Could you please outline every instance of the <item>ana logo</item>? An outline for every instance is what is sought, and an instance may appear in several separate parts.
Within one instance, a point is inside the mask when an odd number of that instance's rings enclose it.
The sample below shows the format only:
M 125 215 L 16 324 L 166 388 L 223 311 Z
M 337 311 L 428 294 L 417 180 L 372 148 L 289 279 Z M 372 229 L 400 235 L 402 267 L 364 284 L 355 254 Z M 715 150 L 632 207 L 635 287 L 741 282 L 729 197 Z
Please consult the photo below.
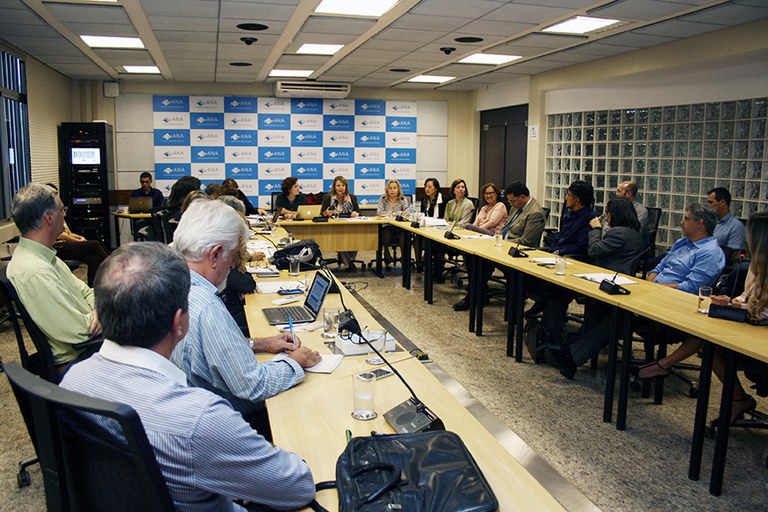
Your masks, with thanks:
M 168 141 L 172 139 L 182 140 L 184 139 L 183 134 L 171 134 L 166 132 L 162 137 L 164 140 Z
M 335 174 L 342 171 L 340 170 L 342 169 L 335 168 L 331 168 L 329 171 L 330 174 Z
M 360 175 L 361 174 L 366 174 L 375 171 L 372 169 L 370 169 L 366 167 L 364 167 L 359 170 Z
M 197 107 L 211 106 L 215 106 L 218 104 L 217 100 L 209 99 L 204 99 L 206 100 L 201 99 L 196 102 Z
M 195 170 L 195 173 L 199 174 L 204 175 L 208 173 L 214 173 L 218 171 L 218 169 L 213 167 L 202 167 Z
M 371 189 L 372 185 L 365 184 L 361 184 L 360 187 L 363 190 Z
M 397 120 L 393 120 L 391 124 L 391 126 L 396 128 L 399 127 L 409 127 L 411 126 L 411 122 L 407 120 L 403 120 L 399 121 Z
M 163 124 L 175 124 L 182 123 L 183 121 L 183 117 L 179 116 L 166 116 L 161 120 Z
M 264 188 L 268 191 L 270 191 L 274 188 L 278 188 L 276 186 L 270 183 L 268 184 L 266 184 Z
M 329 105 L 329 108 L 332 110 L 349 108 L 349 103 L 347 102 L 334 102 Z
M 285 140 L 285 138 L 286 138 L 284 134 L 269 134 L 271 135 L 266 135 L 265 138 L 268 141 L 278 141 Z
M 361 199 L 360 201 L 359 199 L 359 204 L 364 205 L 366 205 L 372 203 L 372 201 L 370 201 L 367 199 Z
M 179 106 L 183 105 L 183 101 L 179 99 L 171 99 L 165 98 L 167 99 L 162 100 L 161 104 L 166 107 L 170 105 L 179 105 Z
M 170 167 L 166 167 L 163 171 L 162 170 L 163 174 L 168 175 L 179 172 L 181 172 L 184 170 Z
M 285 101 L 268 101 L 264 104 L 266 108 L 279 107 L 285 105 Z
M 410 137 L 400 136 L 394 136 L 390 139 L 393 144 L 406 143 L 410 142 Z
M 230 103 L 230 106 L 235 107 L 239 106 L 240 103 L 236 100 L 232 100 Z
M 200 134 L 195 138 L 199 141 L 207 141 L 218 140 L 218 135 L 216 134 Z
M 247 158 L 252 156 L 252 152 L 250 151 L 234 151 L 230 154 L 235 158 Z
M 283 151 L 268 151 L 264 153 L 264 157 L 270 158 L 274 157 L 278 158 L 285 157 L 286 153 Z
M 365 142 L 381 142 L 381 136 L 377 135 L 363 135 L 360 139 L 360 141 Z
M 297 154 L 298 158 L 305 159 L 313 159 L 318 158 L 318 155 L 316 151 L 307 151 L 305 152 L 298 152 Z
M 366 110 L 370 108 L 368 104 L 367 103 L 363 103 L 360 108 L 362 109 L 360 110 Z
M 253 119 L 249 117 L 242 116 L 240 117 L 233 117 L 231 120 L 231 124 L 236 125 L 243 123 L 252 123 Z
M 409 169 L 405 168 L 393 168 L 389 171 L 393 174 L 400 174 L 407 173 Z
M 392 106 L 392 110 L 397 111 L 401 110 L 406 111 L 410 111 L 411 109 L 411 105 L 405 104 L 396 104 Z
M 301 126 L 315 126 L 318 124 L 317 119 L 313 118 L 307 118 L 309 119 L 302 118 L 297 119 L 297 124 Z
M 184 156 L 184 155 L 183 151 L 176 150 L 172 151 L 167 151 L 162 154 L 167 158 L 180 157 Z
M 252 135 L 247 133 L 240 134 L 236 133 L 235 133 L 231 135 L 230 139 L 233 141 L 249 141 L 253 139 Z
M 213 150 L 205 151 L 202 150 L 197 153 L 198 158 L 211 157 L 217 157 L 218 155 L 218 151 Z
M 350 156 L 350 153 L 346 151 L 334 151 L 329 153 L 329 156 L 333 158 L 345 158 Z
M 365 152 L 361 153 L 361 159 L 378 158 L 381 154 L 377 152 Z

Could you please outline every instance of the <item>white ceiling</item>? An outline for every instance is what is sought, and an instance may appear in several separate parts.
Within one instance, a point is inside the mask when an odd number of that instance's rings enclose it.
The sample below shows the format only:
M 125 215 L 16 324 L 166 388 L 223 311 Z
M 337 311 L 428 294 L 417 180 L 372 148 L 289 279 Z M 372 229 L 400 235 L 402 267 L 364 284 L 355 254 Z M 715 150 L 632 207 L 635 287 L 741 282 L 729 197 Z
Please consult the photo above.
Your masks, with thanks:
M 122 65 L 158 65 L 166 82 L 260 83 L 266 81 L 271 68 L 315 70 L 311 78 L 324 81 L 340 81 L 368 87 L 436 88 L 434 84 L 407 84 L 407 79 L 423 73 L 458 77 L 441 88 L 449 90 L 466 90 L 693 36 L 768 17 L 768 0 L 512 0 L 402 0 L 380 19 L 344 18 L 311 14 L 320 0 L 120 0 L 116 3 L 80 0 L 0 0 L 0 39 L 71 78 L 86 80 L 146 80 L 149 76 L 123 74 Z M 587 37 L 544 34 L 540 29 L 575 15 L 588 15 L 621 19 L 625 25 Z M 79 35 L 140 36 L 147 50 L 91 50 L 80 40 Z M 506 67 L 456 64 L 457 60 L 478 51 L 524 56 Z M 294 54 L 302 43 L 345 44 L 334 57 Z M 269 29 L 253 33 L 236 28 L 237 24 L 246 22 L 265 24 Z M 455 38 L 470 36 L 483 37 L 482 43 L 458 43 Z M 253 37 L 259 40 L 248 47 L 239 38 Z M 251 63 L 248 67 L 232 67 L 231 62 Z M 450 55 L 440 50 L 444 47 L 456 48 Z M 401 67 L 408 72 L 392 72 Z

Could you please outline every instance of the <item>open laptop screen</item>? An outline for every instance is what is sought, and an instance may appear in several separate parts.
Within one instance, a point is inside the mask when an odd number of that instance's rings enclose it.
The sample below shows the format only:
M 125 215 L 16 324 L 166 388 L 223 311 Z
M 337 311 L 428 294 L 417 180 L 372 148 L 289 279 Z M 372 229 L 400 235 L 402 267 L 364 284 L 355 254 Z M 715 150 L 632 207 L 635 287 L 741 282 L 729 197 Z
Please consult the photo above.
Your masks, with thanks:
M 331 285 L 330 279 L 322 272 L 318 272 L 314 279 L 305 301 L 305 306 L 317 315 L 319 312 L 325 297 Z

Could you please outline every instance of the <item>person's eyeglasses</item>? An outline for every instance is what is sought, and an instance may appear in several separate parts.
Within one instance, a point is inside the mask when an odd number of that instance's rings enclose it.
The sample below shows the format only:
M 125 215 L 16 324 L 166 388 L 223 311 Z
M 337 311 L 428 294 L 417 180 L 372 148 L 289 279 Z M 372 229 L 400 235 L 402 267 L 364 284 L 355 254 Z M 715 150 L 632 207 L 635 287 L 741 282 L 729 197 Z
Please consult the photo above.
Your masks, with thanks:
M 497 194 L 493 191 L 488 191 L 490 192 L 484 192 L 484 195 L 493 195 Z

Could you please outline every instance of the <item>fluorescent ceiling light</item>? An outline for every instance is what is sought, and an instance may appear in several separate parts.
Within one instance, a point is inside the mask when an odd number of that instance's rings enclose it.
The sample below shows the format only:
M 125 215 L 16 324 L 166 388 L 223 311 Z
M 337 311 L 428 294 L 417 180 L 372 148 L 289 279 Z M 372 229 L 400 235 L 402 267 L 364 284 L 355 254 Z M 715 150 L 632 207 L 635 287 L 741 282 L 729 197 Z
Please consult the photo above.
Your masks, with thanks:
M 98 36 L 80 35 L 81 39 L 91 48 L 120 48 L 143 49 L 144 47 L 143 43 L 139 37 L 122 37 Z
M 399 0 L 322 0 L 314 12 L 318 14 L 330 14 L 374 17 L 379 17 L 391 9 Z
M 301 54 L 328 55 L 333 55 L 341 49 L 345 45 L 327 44 L 303 44 L 296 53 Z
M 522 58 L 521 56 L 515 55 L 489 54 L 481 53 L 476 53 L 458 61 L 459 63 L 472 64 L 498 65 L 503 64 Z
M 303 78 L 308 77 L 315 71 L 311 70 L 287 70 L 273 69 L 269 74 L 270 77 L 293 77 L 297 78 L 299 77 Z
M 543 32 L 551 32 L 575 34 L 583 34 L 607 27 L 621 22 L 620 20 L 580 16 L 576 17 L 543 29 Z
M 126 65 L 122 67 L 126 73 L 151 74 L 160 74 L 160 69 L 156 66 L 132 66 Z
M 455 79 L 456 77 L 447 76 L 429 75 L 420 75 L 415 77 L 408 80 L 408 82 L 427 83 L 443 83 Z

